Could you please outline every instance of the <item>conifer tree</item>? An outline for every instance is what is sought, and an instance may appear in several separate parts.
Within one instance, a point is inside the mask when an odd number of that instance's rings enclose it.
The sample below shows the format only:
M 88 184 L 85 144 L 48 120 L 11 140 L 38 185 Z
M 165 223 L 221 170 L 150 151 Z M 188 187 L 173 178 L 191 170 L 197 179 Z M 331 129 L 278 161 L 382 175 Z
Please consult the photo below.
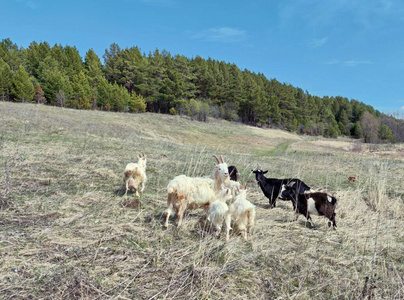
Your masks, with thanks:
M 132 112 L 145 112 L 146 108 L 146 103 L 144 98 L 140 95 L 133 92 L 130 97 L 128 105 L 129 105 L 129 111 Z
M 67 105 L 72 108 L 83 109 L 90 109 L 91 107 L 91 96 L 92 94 L 90 85 L 83 71 L 81 71 L 77 76 L 76 74 L 73 78 L 72 87 L 73 90 L 72 97 L 68 103 Z
M 26 72 L 24 67 L 20 65 L 18 69 L 15 73 L 13 77 L 11 89 L 11 93 L 14 100 L 14 101 L 21 102 L 30 102 L 33 100 L 34 92 L 34 88 L 33 84 L 30 79 L 27 72 Z
M 12 71 L 11 71 L 9 66 L 4 60 L 0 58 L 0 100 L 9 100 L 12 85 L 13 75 Z

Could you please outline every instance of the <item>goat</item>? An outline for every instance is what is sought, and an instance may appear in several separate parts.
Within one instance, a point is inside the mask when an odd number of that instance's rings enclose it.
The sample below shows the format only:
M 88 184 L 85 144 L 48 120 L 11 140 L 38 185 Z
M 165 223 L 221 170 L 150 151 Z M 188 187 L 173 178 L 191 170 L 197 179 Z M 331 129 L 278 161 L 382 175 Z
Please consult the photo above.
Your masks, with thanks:
M 216 230 L 216 236 L 218 237 L 220 234 L 222 227 L 223 224 L 228 213 L 229 208 L 226 202 L 232 198 L 232 195 L 229 189 L 222 189 L 218 197 L 210 204 L 209 209 L 209 213 L 207 218 L 208 222 L 209 220 L 215 228 Z
M 229 232 L 231 228 L 232 219 L 237 226 L 239 231 L 241 231 L 243 236 L 244 240 L 247 240 L 247 235 L 250 231 L 250 229 L 254 226 L 255 222 L 255 218 L 256 214 L 255 207 L 251 202 L 246 199 L 247 193 L 246 187 L 243 189 L 241 189 L 235 200 L 229 207 L 229 209 L 225 219 L 226 223 L 226 240 L 229 240 Z
M 238 171 L 236 167 L 232 165 L 228 167 L 229 172 L 230 180 L 235 181 L 237 182 L 238 180 L 239 175 Z
M 124 195 L 127 196 L 127 192 L 131 189 L 134 189 L 137 197 L 140 197 L 138 190 L 139 185 L 141 185 L 141 189 L 140 192 L 143 193 L 147 179 L 146 172 L 146 168 L 147 156 L 143 153 L 138 153 L 137 157 L 139 162 L 135 163 L 128 163 L 124 171 L 123 178 L 125 185 L 126 189 Z
M 272 178 L 267 178 L 263 175 L 268 172 L 268 170 L 264 171 L 258 168 L 252 171 L 256 176 L 256 180 L 258 183 L 265 196 L 269 199 L 269 203 L 272 207 L 276 207 L 276 198 L 280 195 L 282 185 L 285 184 L 289 186 L 293 186 L 297 193 L 302 193 L 308 190 L 311 190 L 309 186 L 299 179 L 295 178 L 280 179 Z M 293 206 L 296 206 L 293 202 L 293 198 L 288 196 L 285 192 L 285 198 L 278 198 L 284 200 L 292 200 Z
M 307 219 L 313 229 L 315 228 L 314 224 L 312 221 L 310 214 L 313 214 L 326 217 L 329 219 L 328 224 L 329 228 L 333 224 L 333 228 L 337 227 L 335 219 L 336 214 L 335 211 L 337 200 L 335 197 L 323 192 L 315 192 L 311 193 L 300 193 L 296 195 L 295 222 L 302 213 Z M 293 187 L 282 185 L 282 195 L 286 196 L 290 194 L 291 191 L 294 192 Z
M 210 204 L 217 196 L 221 190 L 222 184 L 227 185 L 229 184 L 229 176 L 228 167 L 221 155 L 221 160 L 214 154 L 217 163 L 210 177 L 190 177 L 183 175 L 176 176 L 175 178 L 170 181 L 167 187 L 168 196 L 167 201 L 168 207 L 166 211 L 166 219 L 163 227 L 168 227 L 168 222 L 171 212 L 175 210 L 178 217 L 178 222 L 177 227 L 180 227 L 185 209 L 195 209 L 201 207 L 208 208 Z

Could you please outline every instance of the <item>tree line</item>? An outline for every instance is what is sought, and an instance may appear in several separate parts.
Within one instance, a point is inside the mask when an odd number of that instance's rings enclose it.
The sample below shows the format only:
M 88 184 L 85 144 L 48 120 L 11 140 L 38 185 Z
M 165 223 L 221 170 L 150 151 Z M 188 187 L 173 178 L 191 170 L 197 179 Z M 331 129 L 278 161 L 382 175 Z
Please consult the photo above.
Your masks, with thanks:
M 220 118 L 252 125 L 279 128 L 304 134 L 334 137 L 346 135 L 358 138 L 364 138 L 365 142 L 392 141 L 404 141 L 404 121 L 382 113 L 370 106 L 356 100 L 339 96 L 327 97 L 320 97 L 312 95 L 298 87 L 272 79 L 268 79 L 261 73 L 255 73 L 246 69 L 240 70 L 237 65 L 198 56 L 190 59 L 182 55 L 171 55 L 168 51 L 158 49 L 145 55 L 138 47 L 122 48 L 113 42 L 103 55 L 104 64 L 92 49 L 88 50 L 83 59 L 75 47 L 58 45 L 51 46 L 46 42 L 32 42 L 26 49 L 15 44 L 9 39 L 3 39 L 0 44 L 0 99 L 4 101 L 33 102 L 78 109 L 95 109 L 122 112 L 151 112 L 187 115 L 193 120 L 206 121 L 208 117 Z

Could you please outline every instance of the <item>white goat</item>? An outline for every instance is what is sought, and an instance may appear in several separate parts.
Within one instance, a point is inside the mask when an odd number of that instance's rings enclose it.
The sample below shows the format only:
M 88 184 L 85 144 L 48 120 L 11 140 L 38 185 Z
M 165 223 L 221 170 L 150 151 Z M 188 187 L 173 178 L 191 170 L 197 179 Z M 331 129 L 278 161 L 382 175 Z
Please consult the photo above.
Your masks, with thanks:
M 177 227 L 181 226 L 183 215 L 186 209 L 195 209 L 201 207 L 208 208 L 210 204 L 217 196 L 221 190 L 222 183 L 226 185 L 229 183 L 229 174 L 227 165 L 223 160 L 223 156 L 220 160 L 215 154 L 214 156 L 218 163 L 215 167 L 210 177 L 189 177 L 182 175 L 177 176 L 169 182 L 167 187 L 168 197 L 167 201 L 168 207 L 166 211 L 166 219 L 164 225 L 167 229 L 170 215 L 175 209 L 178 217 L 178 223 Z
M 229 208 L 226 202 L 232 198 L 233 197 L 230 190 L 228 189 L 222 189 L 218 197 L 210 204 L 209 208 L 208 221 L 210 221 L 215 228 L 216 230 L 216 236 L 219 236 L 221 232 L 222 226 L 228 213 Z
M 246 199 L 247 189 L 240 189 L 240 193 L 236 197 L 235 201 L 229 206 L 229 210 L 226 219 L 226 240 L 230 239 L 229 238 L 229 232 L 231 228 L 231 220 L 234 220 L 234 222 L 242 233 L 244 240 L 247 240 L 247 233 L 249 233 L 251 228 L 255 225 L 255 214 L 256 216 L 255 206 L 251 202 Z
M 137 197 L 140 197 L 138 190 L 139 185 L 141 185 L 141 189 L 140 192 L 143 193 L 147 179 L 146 172 L 146 164 L 147 158 L 144 153 L 138 153 L 137 158 L 138 156 L 138 163 L 128 163 L 124 171 L 123 179 L 126 187 L 125 196 L 126 196 L 128 191 L 133 188 L 135 192 Z

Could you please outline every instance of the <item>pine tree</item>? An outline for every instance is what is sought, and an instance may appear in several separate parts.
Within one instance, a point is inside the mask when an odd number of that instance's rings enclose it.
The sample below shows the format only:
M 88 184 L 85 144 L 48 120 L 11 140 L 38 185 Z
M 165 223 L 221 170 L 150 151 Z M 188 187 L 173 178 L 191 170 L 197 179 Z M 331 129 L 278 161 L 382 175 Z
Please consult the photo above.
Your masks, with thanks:
M 68 107 L 70 107 L 80 109 L 90 109 L 91 107 L 91 96 L 92 94 L 90 85 L 83 71 L 82 70 L 79 74 L 74 76 L 73 79 L 72 85 L 73 91 L 72 97 L 68 103 Z
M 95 53 L 93 49 L 91 49 L 86 52 L 84 63 L 85 67 L 85 74 L 86 74 L 91 87 L 93 88 L 97 86 L 100 82 L 102 77 L 103 77 L 102 65 L 100 60 L 96 53 Z
M 30 79 L 27 72 L 26 72 L 24 67 L 22 66 L 21 65 L 15 73 L 12 82 L 11 91 L 14 101 L 21 102 L 30 102 L 33 100 L 34 92 L 34 88 L 33 84 Z
M 12 71 L 10 69 L 9 65 L 0 58 L 0 100 L 9 100 L 12 85 L 13 75 Z
M 129 102 L 129 111 L 132 112 L 145 112 L 146 108 L 146 104 L 145 100 L 142 96 L 137 94 L 134 91 L 131 95 Z

